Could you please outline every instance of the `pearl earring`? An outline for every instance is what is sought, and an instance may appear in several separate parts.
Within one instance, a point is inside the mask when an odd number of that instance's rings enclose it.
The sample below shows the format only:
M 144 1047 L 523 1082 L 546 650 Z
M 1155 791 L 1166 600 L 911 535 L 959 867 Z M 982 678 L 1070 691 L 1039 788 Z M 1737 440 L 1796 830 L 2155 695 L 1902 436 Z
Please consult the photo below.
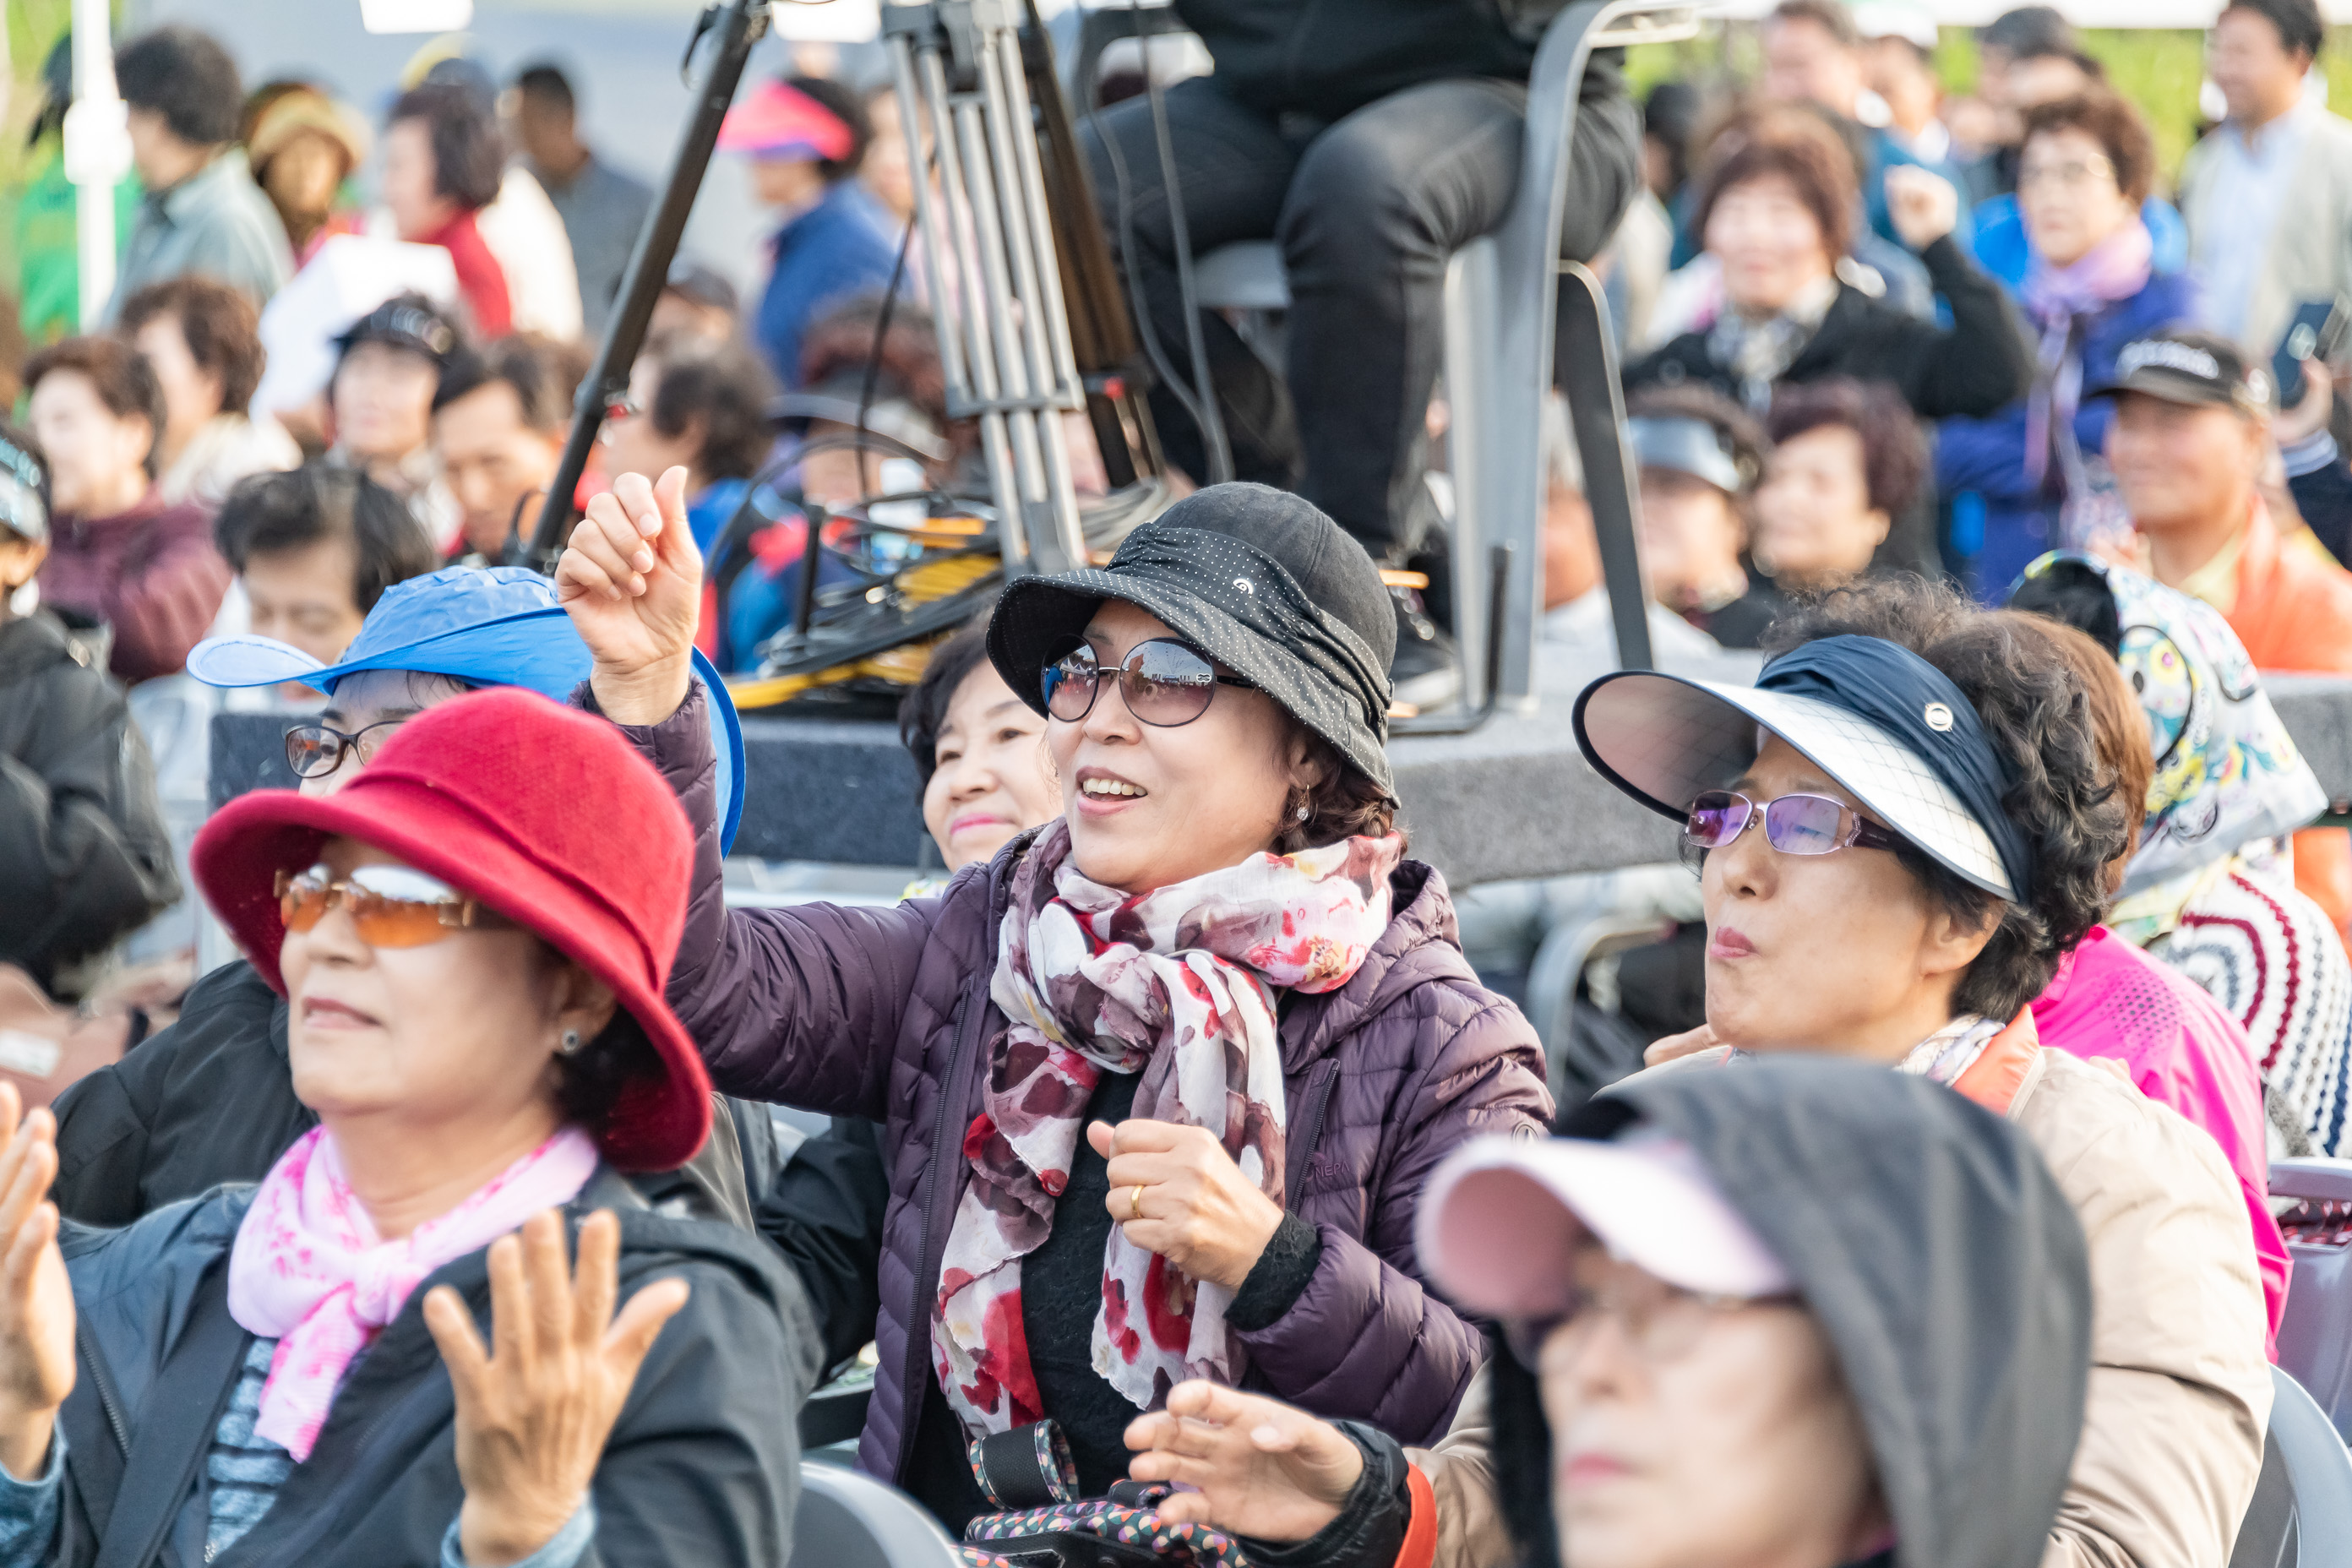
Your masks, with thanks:
M 560 1053 L 567 1057 L 576 1055 L 582 1047 L 581 1036 L 577 1030 L 568 1029 L 562 1032 L 559 1047 Z

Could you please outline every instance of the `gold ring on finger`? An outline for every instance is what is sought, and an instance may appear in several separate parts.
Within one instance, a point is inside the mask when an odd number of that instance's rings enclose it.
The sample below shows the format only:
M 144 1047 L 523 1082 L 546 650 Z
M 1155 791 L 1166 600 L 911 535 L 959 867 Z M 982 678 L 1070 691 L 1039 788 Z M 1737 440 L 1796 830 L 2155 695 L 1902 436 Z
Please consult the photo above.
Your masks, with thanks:
M 1139 1184 L 1130 1189 L 1130 1222 L 1140 1218 L 1140 1201 L 1145 1189 L 1143 1184 Z

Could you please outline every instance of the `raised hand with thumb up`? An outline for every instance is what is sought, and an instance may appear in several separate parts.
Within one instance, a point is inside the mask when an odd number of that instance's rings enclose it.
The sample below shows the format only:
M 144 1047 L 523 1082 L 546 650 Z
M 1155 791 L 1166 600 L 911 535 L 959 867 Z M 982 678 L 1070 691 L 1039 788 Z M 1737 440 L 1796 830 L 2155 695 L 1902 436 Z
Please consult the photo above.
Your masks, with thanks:
M 620 475 L 610 492 L 593 497 L 558 563 L 553 580 L 558 596 L 593 657 L 591 687 L 603 712 L 618 724 L 656 724 L 673 714 L 687 695 L 701 595 L 701 560 L 688 524 L 685 497 L 687 469 L 673 466 L 655 483 L 635 473 Z

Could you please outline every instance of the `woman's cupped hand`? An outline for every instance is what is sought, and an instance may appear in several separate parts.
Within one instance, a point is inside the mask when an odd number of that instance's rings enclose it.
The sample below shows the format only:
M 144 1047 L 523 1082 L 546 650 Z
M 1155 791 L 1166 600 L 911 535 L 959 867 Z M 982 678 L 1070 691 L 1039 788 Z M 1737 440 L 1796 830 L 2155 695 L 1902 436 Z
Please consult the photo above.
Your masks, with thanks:
M 0 1465 L 19 1480 L 34 1479 L 45 1466 L 58 1408 L 73 1387 L 76 1374 L 76 1319 L 69 1281 L 58 1244 L 59 1212 L 47 1196 L 58 1167 L 55 1119 L 46 1108 L 24 1116 L 15 1087 L 0 1083 L 0 1137 L 6 1141 L 0 1156 Z
M 686 1304 L 686 1281 L 667 1278 L 645 1286 L 615 1312 L 619 1226 L 610 1211 L 593 1213 L 580 1226 L 576 1271 L 566 1267 L 564 1227 L 560 1215 L 549 1209 L 489 1247 L 492 1342 L 486 1348 L 461 1296 L 449 1286 L 437 1287 L 426 1297 L 423 1313 L 448 1369 L 456 1397 L 456 1459 L 465 1496 L 459 1517 L 460 1549 L 469 1568 L 495 1568 L 522 1561 L 552 1539 L 587 1500 L 599 1460 L 639 1369 L 665 1322 Z
M 1130 1241 L 1168 1260 L 1192 1278 L 1238 1289 L 1281 1224 L 1284 1211 L 1246 1178 L 1216 1137 L 1202 1127 L 1133 1118 L 1114 1126 L 1097 1121 L 1086 1130 L 1091 1147 L 1107 1158 L 1110 1190 L 1105 1205 Z

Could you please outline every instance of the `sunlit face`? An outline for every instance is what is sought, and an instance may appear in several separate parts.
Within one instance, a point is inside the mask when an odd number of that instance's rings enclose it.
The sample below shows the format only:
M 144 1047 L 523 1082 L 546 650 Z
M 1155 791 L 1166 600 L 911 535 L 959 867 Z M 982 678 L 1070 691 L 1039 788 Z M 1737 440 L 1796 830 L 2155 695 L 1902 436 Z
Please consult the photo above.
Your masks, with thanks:
M 1950 1018 L 1949 994 L 1992 930 L 1955 935 L 1950 920 L 1935 907 L 1923 885 L 1892 851 L 1853 847 L 1818 855 L 1791 855 L 1771 847 L 1759 823 L 1706 858 L 1700 882 L 1709 940 L 1706 962 L 1706 1019 L 1721 1043 L 1756 1051 L 1819 1051 L 1892 1060 Z M 1858 810 L 1856 800 L 1778 736 L 1769 737 L 1744 777 L 1728 787 L 1761 804 L 1787 794 L 1819 794 Z
M 1746 531 L 1733 498 L 1714 485 L 1678 469 L 1645 468 L 1641 471 L 1639 522 L 1643 565 L 1657 599 L 1669 606 L 1690 607 L 1703 595 L 1742 576 L 1739 556 Z
M 349 537 L 329 537 L 290 549 L 257 552 L 247 558 L 242 578 L 249 603 L 252 633 L 289 644 L 327 665 L 332 665 L 358 634 L 364 617 L 354 598 L 356 548 Z
M 1174 728 L 1143 724 L 1131 716 L 1118 685 L 1107 679 L 1084 720 L 1048 721 L 1047 742 L 1078 869 L 1091 880 L 1130 892 L 1141 892 L 1233 866 L 1272 846 L 1294 793 L 1308 785 L 1304 742 L 1282 710 L 1264 692 L 1220 685 L 1201 717 Z M 1086 629 L 1085 637 L 1105 669 L 1117 666 L 1138 642 L 1174 635 L 1169 627 L 1131 602 L 1105 600 Z
M 673 465 L 693 469 L 700 460 L 702 441 L 698 421 L 688 421 L 687 428 L 673 437 L 659 430 L 651 413 L 659 387 L 662 369 L 651 356 L 640 356 L 633 366 L 629 385 L 629 407 L 618 416 L 608 419 L 600 437 L 606 448 L 606 469 L 614 476 L 634 472 L 654 480 Z
M 825 181 L 816 163 L 796 156 L 776 157 L 755 154 L 748 160 L 749 177 L 754 199 L 763 205 L 793 212 L 821 199 L 825 188 Z
M 175 451 L 223 409 L 224 387 L 221 374 L 200 366 L 189 348 L 178 318 L 167 312 L 150 318 L 136 332 L 132 344 L 153 370 L 164 397 L 167 428 L 166 447 Z
M 518 523 L 518 510 L 529 498 L 543 494 L 557 468 L 562 443 L 562 432 L 536 430 L 525 422 L 520 399 L 510 384 L 494 379 L 446 405 L 432 416 L 435 446 L 444 481 L 460 507 L 464 537 L 471 548 L 495 556 Z M 526 515 L 519 524 L 527 534 L 532 523 Z
M 79 371 L 58 369 L 43 375 L 29 395 L 28 424 L 50 466 L 52 506 L 59 515 L 95 511 L 102 516 L 133 503 L 147 487 L 142 465 L 156 434 L 144 416 L 119 417 L 106 406 L 94 382 Z
M 2136 393 L 2117 396 L 2105 450 L 2137 529 L 2152 536 L 2209 528 L 2215 520 L 2242 518 L 2250 503 L 2265 453 L 2268 426 L 2229 408 L 2186 405 Z
M 1705 231 L 1706 247 L 1720 262 L 1726 295 L 1735 307 L 1759 314 L 1776 312 L 1788 307 L 1804 289 L 1831 275 L 1834 262 L 1820 223 L 1786 177 L 1767 174 L 1731 187 L 1717 196 Z
M 873 134 L 859 167 L 858 177 L 884 206 L 904 223 L 914 212 L 913 175 L 902 123 L 893 93 L 877 94 L 866 105 Z
M 950 872 L 991 857 L 1013 837 L 1060 814 L 1060 794 L 1048 769 L 1043 737 L 1046 723 L 1013 693 L 991 663 L 983 658 L 965 676 L 950 700 L 936 740 L 936 765 L 922 799 L 925 821 Z
M 2067 267 L 2135 220 L 2138 213 L 2118 185 L 2116 170 L 2099 140 L 2080 128 L 2068 126 L 2034 134 L 2025 142 L 2020 164 L 2017 196 L 2021 216 L 2034 246 L 2053 266 Z
M 408 118 L 394 121 L 387 129 L 382 143 L 380 197 L 391 214 L 400 238 L 419 241 L 445 227 L 457 216 L 457 205 L 436 189 L 437 171 L 428 122 L 420 118 Z
M 381 341 L 354 343 L 342 358 L 329 387 L 338 443 L 360 463 L 395 465 L 425 447 L 429 436 L 431 402 L 438 384 L 439 370 L 428 357 Z
M 1860 52 L 1844 45 L 1817 22 L 1801 16 L 1767 21 L 1761 35 L 1764 66 L 1761 88 L 1764 98 L 1777 102 L 1810 102 L 1850 117 L 1863 84 L 1863 60 Z
M 1833 1564 L 1862 1557 L 1879 1518 L 1874 1472 L 1864 1432 L 1828 1342 L 1811 1314 L 1797 1304 L 1758 1304 L 1712 1310 L 1691 1302 L 1684 1309 L 1705 1314 L 1694 1343 L 1669 1358 L 1652 1354 L 1612 1320 L 1580 1331 L 1563 1324 L 1546 1338 L 1538 1372 L 1553 1459 L 1553 1507 L 1564 1568 L 1721 1568 L 1725 1564 Z M 1597 1276 L 1632 1268 L 1590 1245 L 1579 1255 L 1580 1274 Z
M 2309 59 L 2299 51 L 2288 51 L 2277 26 L 2257 11 L 2235 5 L 2221 11 L 2208 38 L 2207 71 L 2225 100 L 2231 119 L 2260 125 L 2290 109 L 2299 99 Z
M 1864 447 L 1861 436 L 1848 426 L 1819 426 L 1782 441 L 1774 450 L 1755 499 L 1758 531 L 1756 548 L 1759 562 L 1788 585 L 1827 584 L 1864 571 L 1892 526 L 1889 513 L 1870 504 Z
M 319 721 L 348 735 L 362 736 L 358 748 L 346 748 L 339 766 L 332 773 L 299 780 L 300 794 L 315 797 L 331 796 L 354 780 L 401 723 L 429 708 L 464 694 L 470 689 L 452 678 L 439 674 L 394 670 L 368 670 L 350 675 L 339 680 Z
M 612 994 L 555 959 L 538 936 L 499 922 L 497 929 L 457 930 L 423 946 L 375 948 L 362 940 L 348 911 L 340 906 L 327 911 L 309 931 L 289 931 L 278 956 L 289 999 L 289 1059 L 295 1093 L 331 1128 L 365 1120 L 409 1130 L 428 1140 L 459 1129 L 544 1123 L 543 1139 L 560 1121 L 554 1058 L 566 1027 L 590 1039 L 613 1016 Z M 336 837 L 323 845 L 319 858 L 339 880 L 359 867 L 400 867 L 397 858 L 355 839 Z

